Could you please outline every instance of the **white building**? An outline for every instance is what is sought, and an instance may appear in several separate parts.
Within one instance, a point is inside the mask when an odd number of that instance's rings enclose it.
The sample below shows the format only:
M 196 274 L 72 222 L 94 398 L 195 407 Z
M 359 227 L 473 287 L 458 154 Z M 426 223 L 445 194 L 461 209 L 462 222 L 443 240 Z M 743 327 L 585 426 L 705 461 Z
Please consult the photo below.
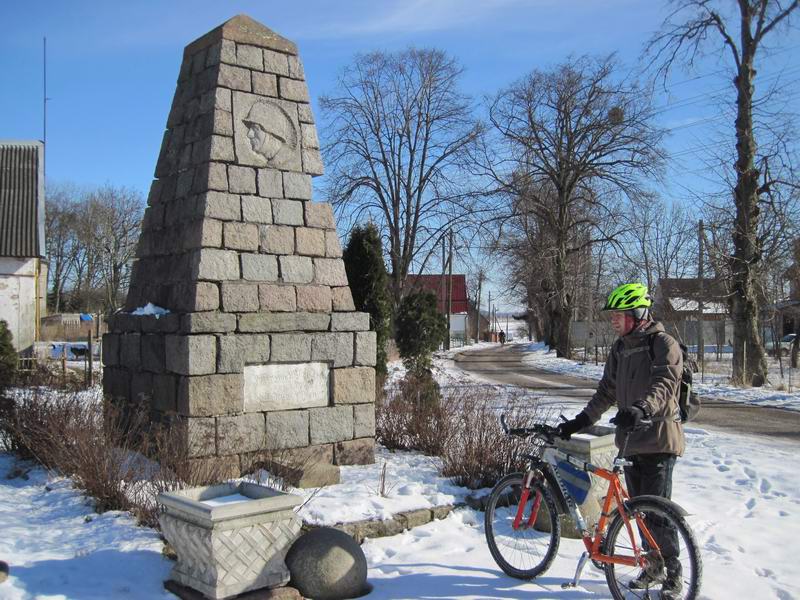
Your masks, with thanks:
M 20 352 L 27 352 L 38 338 L 40 317 L 44 315 L 46 306 L 47 264 L 45 260 L 45 235 L 44 231 L 45 211 L 43 168 L 43 144 L 37 141 L 29 142 L 0 141 L 0 320 L 5 320 L 12 334 L 15 348 Z

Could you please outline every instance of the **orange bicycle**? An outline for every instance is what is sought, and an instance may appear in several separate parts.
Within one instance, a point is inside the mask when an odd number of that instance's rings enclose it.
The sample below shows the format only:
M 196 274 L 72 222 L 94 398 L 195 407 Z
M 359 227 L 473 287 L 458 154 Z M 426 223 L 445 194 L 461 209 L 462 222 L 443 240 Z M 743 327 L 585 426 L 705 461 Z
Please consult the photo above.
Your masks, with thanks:
M 686 512 L 676 503 L 658 496 L 641 496 L 630 498 L 621 481 L 624 466 L 632 464 L 623 457 L 628 436 L 609 470 L 588 463 L 556 447 L 557 429 L 541 423 L 528 428 L 508 428 L 503 415 L 501 424 L 508 435 L 541 439 L 543 451 L 540 456 L 525 455 L 528 465 L 525 471 L 507 475 L 497 483 L 490 495 L 485 514 L 485 533 L 492 556 L 505 573 L 515 578 L 532 579 L 546 571 L 556 556 L 561 538 L 560 514 L 570 514 L 581 533 L 585 548 L 571 582 L 561 584 L 564 589 L 578 586 L 583 569 L 589 561 L 603 572 L 614 599 L 695 599 L 699 592 L 702 573 L 700 554 L 692 532 L 685 520 Z M 608 481 L 609 486 L 598 522 L 590 532 L 578 506 L 588 490 L 590 473 Z

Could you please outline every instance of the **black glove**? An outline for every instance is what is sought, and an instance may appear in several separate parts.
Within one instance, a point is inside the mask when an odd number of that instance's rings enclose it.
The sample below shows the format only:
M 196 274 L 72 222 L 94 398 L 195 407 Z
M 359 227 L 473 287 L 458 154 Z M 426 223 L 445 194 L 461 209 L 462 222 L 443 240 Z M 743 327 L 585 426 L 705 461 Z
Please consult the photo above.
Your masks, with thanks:
M 557 427 L 557 435 L 564 439 L 569 440 L 572 435 L 585 428 L 591 424 L 589 417 L 584 412 L 580 412 L 574 419 L 560 423 Z
M 619 428 L 636 431 L 643 428 L 642 421 L 648 417 L 644 408 L 638 405 L 634 405 L 629 408 L 620 410 L 610 422 L 614 424 Z

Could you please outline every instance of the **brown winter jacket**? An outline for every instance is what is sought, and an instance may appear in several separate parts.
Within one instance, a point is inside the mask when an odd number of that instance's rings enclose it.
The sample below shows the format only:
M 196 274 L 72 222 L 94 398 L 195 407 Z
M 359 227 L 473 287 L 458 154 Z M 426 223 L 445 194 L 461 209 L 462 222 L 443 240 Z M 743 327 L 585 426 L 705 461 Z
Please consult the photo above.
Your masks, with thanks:
M 603 413 L 616 403 L 618 411 L 630 407 L 636 403 L 643 404 L 654 421 L 653 426 L 646 430 L 631 433 L 625 456 L 632 456 L 640 454 L 667 453 L 682 455 L 685 448 L 685 440 L 681 423 L 674 418 L 678 413 L 678 394 L 683 365 L 682 351 L 677 341 L 666 333 L 661 323 L 654 323 L 644 331 L 635 331 L 618 339 L 613 345 L 606 362 L 603 376 L 593 397 L 583 411 L 593 423 L 597 422 Z M 653 345 L 653 360 L 650 359 L 648 336 L 657 333 Z M 624 436 L 618 429 L 615 441 L 619 448 L 623 444 Z

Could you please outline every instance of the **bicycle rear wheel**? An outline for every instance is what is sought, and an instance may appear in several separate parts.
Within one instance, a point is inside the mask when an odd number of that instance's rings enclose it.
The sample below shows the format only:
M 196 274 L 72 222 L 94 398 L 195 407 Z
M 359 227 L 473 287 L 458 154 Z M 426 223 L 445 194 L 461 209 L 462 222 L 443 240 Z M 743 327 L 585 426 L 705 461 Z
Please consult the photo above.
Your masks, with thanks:
M 485 534 L 490 551 L 494 559 L 505 573 L 518 579 L 532 579 L 548 569 L 556 555 L 560 540 L 560 523 L 554 499 L 550 491 L 538 481 L 533 482 L 520 514 L 519 509 L 523 499 L 523 474 L 515 473 L 506 476 L 497 483 L 490 496 L 485 513 Z M 537 511 L 535 522 L 530 526 L 531 514 L 535 507 Z
M 647 580 L 641 578 L 643 571 L 640 567 L 605 563 L 605 576 L 612 595 L 617 600 L 629 600 L 651 598 L 663 598 L 693 600 L 697 597 L 702 577 L 702 565 L 698 548 L 692 532 L 685 520 L 669 503 L 652 498 L 629 501 L 629 514 L 633 541 L 626 525 L 626 521 L 618 512 L 608 529 L 604 543 L 604 554 L 619 557 L 633 557 L 633 544 L 645 552 L 650 565 L 647 569 Z M 659 546 L 661 552 L 649 551 L 644 532 L 637 525 L 634 515 L 641 516 L 646 527 Z M 671 595 L 667 595 L 667 590 L 671 591 Z

